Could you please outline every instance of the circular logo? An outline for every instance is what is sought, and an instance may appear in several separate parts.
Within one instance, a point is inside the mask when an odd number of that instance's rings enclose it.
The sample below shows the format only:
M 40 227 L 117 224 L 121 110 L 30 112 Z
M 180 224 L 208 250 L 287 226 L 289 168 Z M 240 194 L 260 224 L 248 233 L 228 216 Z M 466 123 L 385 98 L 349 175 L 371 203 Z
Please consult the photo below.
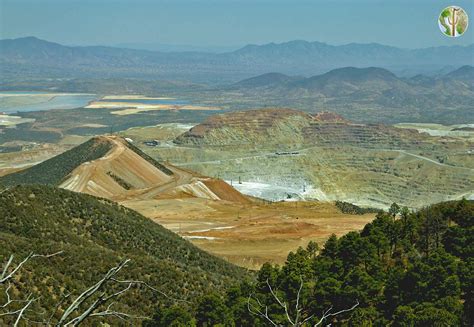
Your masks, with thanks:
M 442 10 L 438 20 L 438 24 L 440 29 L 444 35 L 451 37 L 458 37 L 464 34 L 468 27 L 468 16 L 464 9 L 460 7 L 456 6 L 449 6 Z

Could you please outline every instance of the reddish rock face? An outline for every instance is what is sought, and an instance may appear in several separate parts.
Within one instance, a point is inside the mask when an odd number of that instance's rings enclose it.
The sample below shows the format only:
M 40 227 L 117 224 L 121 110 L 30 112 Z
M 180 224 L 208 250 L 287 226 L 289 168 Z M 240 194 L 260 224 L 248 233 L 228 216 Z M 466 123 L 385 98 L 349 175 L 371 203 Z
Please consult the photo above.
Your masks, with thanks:
M 284 108 L 268 108 L 266 109 L 231 112 L 210 117 L 203 123 L 196 126 L 175 139 L 176 144 L 223 146 L 235 146 L 242 147 L 246 145 L 256 147 L 273 147 L 279 149 L 286 147 L 299 147 L 311 145 L 331 146 L 344 144 L 344 145 L 373 147 L 375 143 L 381 148 L 403 147 L 410 148 L 417 142 L 425 142 L 428 136 L 419 133 L 415 130 L 401 129 L 381 124 L 356 124 L 335 113 L 326 111 L 314 114 L 310 114 L 296 110 Z
M 317 113 L 313 116 L 315 121 L 330 122 L 341 122 L 348 123 L 349 121 L 345 119 L 340 115 L 332 112 L 325 111 Z
M 277 122 L 289 117 L 300 116 L 312 122 L 313 117 L 309 114 L 297 110 L 284 108 L 267 108 L 265 109 L 250 110 L 221 114 L 209 117 L 206 121 L 194 127 L 184 134 L 185 137 L 192 137 L 201 138 L 205 136 L 208 131 L 224 127 L 235 127 L 248 129 L 250 132 L 256 129 L 268 128 Z

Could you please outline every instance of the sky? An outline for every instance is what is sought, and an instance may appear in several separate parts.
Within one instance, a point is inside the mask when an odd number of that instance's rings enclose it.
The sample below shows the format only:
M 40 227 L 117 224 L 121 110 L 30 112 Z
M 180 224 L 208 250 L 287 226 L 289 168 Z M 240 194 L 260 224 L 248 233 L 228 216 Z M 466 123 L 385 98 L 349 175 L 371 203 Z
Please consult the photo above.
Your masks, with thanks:
M 205 47 L 238 47 L 248 44 L 278 43 L 293 40 L 319 41 L 335 45 L 351 43 L 378 43 L 406 48 L 416 48 L 445 45 L 466 45 L 474 43 L 474 0 L 458 0 L 454 3 L 449 0 L 245 0 L 53 0 L 0 0 L 0 39 L 32 36 L 68 45 L 90 45 L 147 44 L 195 45 Z M 438 28 L 437 19 L 442 9 L 452 3 L 464 8 L 470 16 L 472 25 L 462 37 L 450 38 L 443 35 Z

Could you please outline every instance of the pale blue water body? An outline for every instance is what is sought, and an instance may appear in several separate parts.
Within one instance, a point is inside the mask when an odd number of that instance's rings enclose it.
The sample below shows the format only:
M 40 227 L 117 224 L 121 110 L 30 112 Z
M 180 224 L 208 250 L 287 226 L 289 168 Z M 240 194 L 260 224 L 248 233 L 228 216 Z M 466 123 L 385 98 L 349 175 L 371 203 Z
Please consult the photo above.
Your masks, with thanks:
M 86 106 L 89 102 L 98 99 L 97 95 L 89 94 L 54 94 L 50 97 L 45 95 L 51 93 L 42 92 L 8 91 L 6 92 L 0 92 L 0 112 L 4 112 L 8 114 L 19 112 L 42 111 L 56 109 L 72 109 Z M 33 103 L 27 103 L 31 101 L 25 99 L 25 103 L 21 104 L 21 98 L 25 98 L 28 97 L 34 97 L 36 101 Z

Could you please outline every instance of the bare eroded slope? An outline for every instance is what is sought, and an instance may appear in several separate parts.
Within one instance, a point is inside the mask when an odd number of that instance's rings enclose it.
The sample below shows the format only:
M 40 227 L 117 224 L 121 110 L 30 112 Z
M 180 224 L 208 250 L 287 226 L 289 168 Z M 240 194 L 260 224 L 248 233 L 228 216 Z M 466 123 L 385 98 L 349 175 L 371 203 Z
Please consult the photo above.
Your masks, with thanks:
M 195 174 L 186 170 L 177 168 L 171 165 L 164 165 L 147 159 L 144 154 L 137 150 L 124 139 L 116 136 L 103 136 L 95 138 L 100 142 L 107 142 L 111 144 L 111 149 L 101 158 L 83 163 L 73 170 L 61 183 L 59 187 L 77 192 L 85 193 L 118 201 L 133 199 L 137 200 L 159 198 L 177 198 L 194 197 L 215 200 L 225 200 L 236 201 L 245 203 L 250 201 L 224 182 Z

